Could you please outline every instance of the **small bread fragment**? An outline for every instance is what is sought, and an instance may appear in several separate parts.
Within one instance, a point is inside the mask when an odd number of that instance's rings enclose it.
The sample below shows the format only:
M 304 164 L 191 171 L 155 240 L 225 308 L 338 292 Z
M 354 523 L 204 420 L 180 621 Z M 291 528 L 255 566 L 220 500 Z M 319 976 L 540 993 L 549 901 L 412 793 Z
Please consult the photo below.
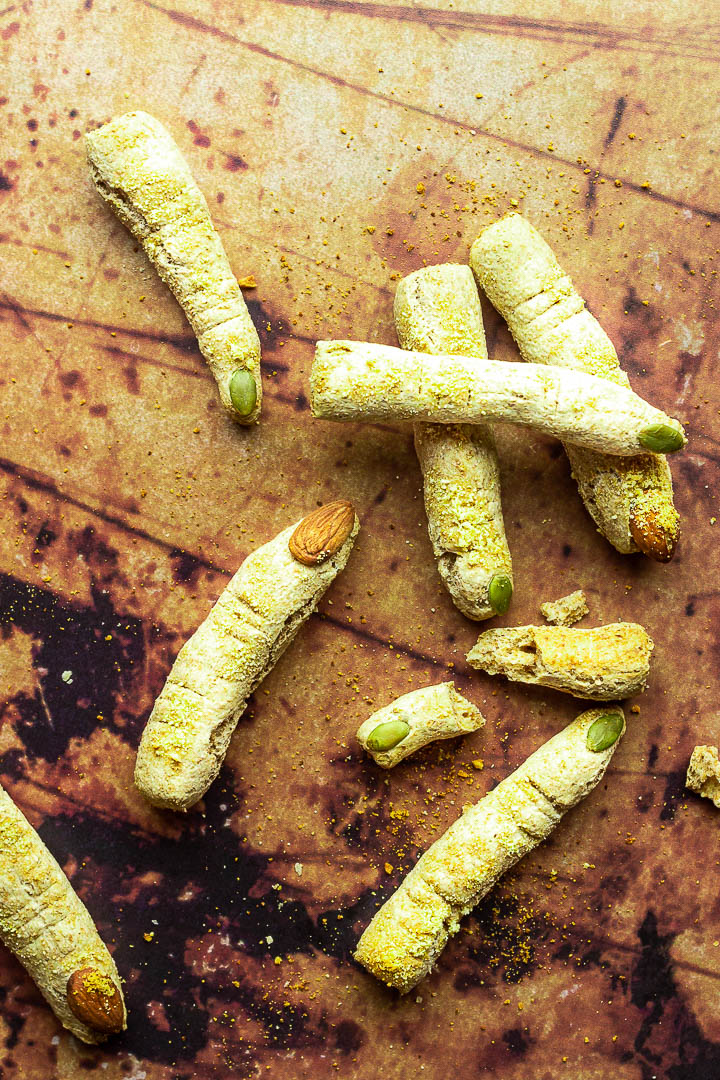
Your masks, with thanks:
M 481 287 L 507 323 L 524 360 L 587 372 L 625 386 L 630 385 L 610 339 L 586 306 L 540 233 L 520 214 L 511 214 L 486 227 L 472 246 L 469 261 Z M 625 458 L 573 445 L 570 439 L 565 447 L 580 494 L 601 533 L 622 553 L 642 552 L 658 562 L 671 560 L 679 535 L 679 518 L 673 503 L 672 481 L 666 458 L 654 453 Z M 662 449 L 648 444 L 648 449 Z
M 687 787 L 691 790 L 706 798 L 711 799 L 716 807 L 720 808 L 720 763 L 717 746 L 699 745 L 694 748 L 688 767 L 686 781 Z
M 440 574 L 458 609 L 470 619 L 481 620 L 503 613 L 509 605 L 513 587 L 512 566 L 502 515 L 498 458 L 491 428 L 485 425 L 440 425 L 417 422 L 414 426 L 415 446 L 423 475 L 428 530 Z M 472 273 L 467 266 L 445 264 L 425 267 L 408 275 L 398 283 L 394 304 L 395 325 L 401 347 L 435 353 L 455 353 L 488 359 L 480 301 Z
M 171 134 L 158 120 L 144 112 L 130 112 L 85 135 L 87 155 L 93 181 L 99 193 L 143 247 L 147 255 L 184 310 L 198 341 L 199 347 L 216 380 L 222 404 L 233 419 L 243 425 L 253 424 L 259 417 L 262 397 L 259 338 L 219 237 L 212 224 L 208 206 Z
M 86 1043 L 101 1043 L 107 1035 L 120 1032 L 126 1028 L 126 1012 L 117 969 L 88 912 L 60 866 L 35 830 L 4 789 L 0 786 L 0 938 L 24 966 L 64 1027 Z
M 550 687 L 580 697 L 603 701 L 622 699 L 643 691 L 646 687 L 653 642 L 642 626 L 632 623 L 618 623 L 590 629 L 555 626 L 525 626 L 514 628 L 501 628 L 485 631 L 466 658 L 471 665 L 492 675 L 503 674 L 513 681 Z
M 432 742 L 475 731 L 484 726 L 485 719 L 476 707 L 459 693 L 452 682 L 448 682 L 418 689 L 402 696 L 387 706 L 375 712 L 361 724 L 357 732 L 358 741 L 382 768 L 389 769 L 417 750 Z
M 547 622 L 553 625 L 569 627 L 581 620 L 589 613 L 586 597 L 582 590 L 577 590 L 553 602 L 545 602 L 540 605 L 540 611 Z
M 233 732 L 252 692 L 277 662 L 334 579 L 346 564 L 360 524 L 349 502 L 338 501 L 319 508 L 249 555 L 235 574 L 199 628 L 180 650 L 164 687 L 156 701 L 141 738 L 135 769 L 135 784 L 152 805 L 185 811 L 203 796 L 219 772 Z
M 422 856 L 393 895 L 376 914 L 358 942 L 355 957 L 374 977 L 406 994 L 430 971 L 450 936 L 458 931 L 461 919 L 492 889 L 501 876 L 549 835 L 565 813 L 583 799 L 601 780 L 625 730 L 623 711 L 615 706 L 610 714 L 598 708 L 584 713 L 542 746 L 483 799 L 468 808 Z M 599 727 L 602 738 L 595 737 Z
M 337 421 L 427 421 L 433 423 L 485 423 L 497 420 L 532 427 L 559 438 L 611 454 L 632 455 L 644 453 L 649 441 L 669 453 L 679 450 L 687 442 L 680 424 L 639 397 L 628 386 L 579 371 L 549 366 L 494 361 L 454 354 L 432 354 L 408 351 L 375 343 L 342 340 L 317 342 L 311 375 L 312 410 L 315 417 Z

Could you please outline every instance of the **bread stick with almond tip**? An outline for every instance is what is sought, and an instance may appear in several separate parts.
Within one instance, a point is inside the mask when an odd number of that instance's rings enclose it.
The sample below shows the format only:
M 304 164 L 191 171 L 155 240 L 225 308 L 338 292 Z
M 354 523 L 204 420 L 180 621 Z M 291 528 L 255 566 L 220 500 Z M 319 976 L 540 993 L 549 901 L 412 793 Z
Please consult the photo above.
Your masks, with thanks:
M 582 800 L 601 780 L 625 729 L 623 711 L 615 706 L 611 711 L 597 709 L 586 712 L 543 745 L 517 769 L 475 805 L 469 807 L 421 857 L 399 887 L 376 914 L 358 942 L 354 958 L 379 980 L 407 994 L 432 968 L 451 935 L 459 931 L 460 921 L 495 885 L 503 874 L 550 835 L 564 814 Z
M 261 403 L 260 341 L 219 237 L 213 226 L 206 201 L 170 133 L 158 120 L 143 112 L 132 112 L 116 118 L 85 136 L 86 148 L 92 178 L 98 191 L 137 240 L 182 307 L 198 339 L 199 346 L 217 382 L 222 404 L 234 420 L 247 426 L 259 418 Z
M 232 735 L 251 694 L 276 663 L 348 559 L 359 525 L 350 502 L 336 501 L 319 508 L 249 555 L 226 587 L 200 627 L 180 650 L 164 687 L 156 701 L 141 738 L 135 770 L 135 782 L 144 797 L 155 806 L 186 811 L 203 796 L 219 772 Z
M 317 418 L 339 421 L 428 421 L 434 423 L 484 423 L 497 420 L 532 427 L 560 438 L 614 454 L 642 454 L 649 440 L 669 452 L 681 449 L 686 440 L 680 424 L 633 393 L 624 385 L 578 371 L 520 363 L 496 362 L 467 356 L 411 352 L 379 344 L 343 340 L 317 342 L 311 377 L 312 411 Z
M 555 365 L 599 376 L 629 388 L 629 384 L 610 339 L 587 309 L 551 250 L 536 229 L 520 215 L 514 213 L 485 228 L 471 248 L 470 263 L 480 285 L 507 323 L 525 361 Z M 569 440 L 565 446 L 582 499 L 601 532 L 620 553 L 642 552 L 661 563 L 672 558 L 679 534 L 679 518 L 673 503 L 672 482 L 666 458 L 653 452 L 624 458 L 577 446 Z
M 512 564 L 502 517 L 498 460 L 492 430 L 486 425 L 437 425 L 418 422 L 414 426 L 414 442 L 424 479 L 424 498 L 430 538 L 440 574 L 458 609 L 469 618 L 482 620 L 507 611 L 513 590 Z M 488 359 L 480 303 L 471 271 L 467 266 L 448 264 L 422 268 L 399 281 L 393 309 L 400 346 L 432 353 L 456 353 Z
M 642 626 L 632 623 L 617 623 L 589 629 L 559 626 L 528 626 L 492 629 L 482 633 L 467 658 L 469 664 L 492 675 L 501 674 L 514 681 L 554 688 L 577 697 L 606 701 L 622 699 L 641 692 L 646 688 L 653 642 Z
M 452 738 L 475 731 L 484 726 L 485 719 L 477 708 L 459 693 L 451 681 L 418 689 L 402 696 L 374 713 L 361 724 L 357 732 L 358 741 L 382 768 L 390 769 L 411 754 L 434 741 Z
M 73 889 L 68 879 L 35 830 L 2 787 L 0 787 L 0 938 L 24 966 L 64 1027 L 85 1043 L 100 1043 L 109 1035 L 126 1028 L 126 1012 L 117 969 L 87 910 Z

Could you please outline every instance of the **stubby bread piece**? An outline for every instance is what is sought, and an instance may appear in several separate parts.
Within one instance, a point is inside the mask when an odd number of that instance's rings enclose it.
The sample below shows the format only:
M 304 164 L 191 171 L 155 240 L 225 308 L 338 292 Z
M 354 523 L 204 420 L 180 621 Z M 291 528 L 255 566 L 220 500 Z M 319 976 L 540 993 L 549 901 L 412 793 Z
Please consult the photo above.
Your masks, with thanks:
M 485 425 L 439 425 L 415 423 L 414 441 L 424 480 L 424 497 L 430 538 L 440 574 L 458 609 L 469 618 L 482 620 L 507 611 L 513 589 L 512 566 L 502 515 L 498 458 L 491 429 Z M 479 297 L 472 274 L 468 266 L 446 264 L 421 268 L 400 281 L 394 300 L 395 325 L 401 347 L 433 353 L 454 353 L 488 359 Z
M 562 366 L 602 377 L 624 386 L 630 386 L 610 339 L 590 313 L 540 233 L 522 216 L 514 213 L 486 227 L 471 248 L 470 261 L 480 285 L 507 323 L 523 357 L 530 362 Z M 652 453 L 625 459 L 568 444 L 565 448 L 583 501 L 602 534 L 622 553 L 643 552 L 659 562 L 672 558 L 679 534 L 679 518 L 674 506 L 671 477 L 666 458 Z
M 185 811 L 203 796 L 218 773 L 235 728 L 251 694 L 276 663 L 348 559 L 359 525 L 353 509 L 348 502 L 337 502 L 318 509 L 248 556 L 200 626 L 180 651 L 150 715 L 139 746 L 134 783 L 153 805 Z
M 356 733 L 361 745 L 381 767 L 389 769 L 414 752 L 434 741 L 451 738 L 475 731 L 484 726 L 486 720 L 474 705 L 457 692 L 452 681 L 422 688 L 404 695 L 366 719 Z
M 73 889 L 68 879 L 37 833 L 4 789 L 0 786 L 0 938 L 24 966 L 64 1027 L 86 1043 L 102 1043 L 108 1034 L 120 1032 L 126 1028 L 126 1013 L 117 969 L 87 910 Z
M 338 421 L 410 420 L 437 423 L 484 423 L 497 420 L 532 427 L 559 438 L 614 454 L 642 454 L 648 440 L 660 440 L 666 451 L 679 450 L 686 442 L 680 424 L 633 393 L 627 386 L 577 371 L 519 363 L 497 362 L 458 355 L 411 352 L 379 344 L 342 340 L 317 342 L 311 377 L 312 410 L 315 417 Z
M 586 597 L 582 590 L 577 590 L 553 602 L 545 602 L 540 605 L 541 613 L 548 623 L 560 626 L 571 626 L 586 616 L 589 612 Z
M 158 120 L 143 112 L 132 112 L 117 118 L 85 136 L 86 148 L 92 178 L 98 191 L 138 241 L 182 307 L 198 339 L 199 346 L 217 382 L 222 403 L 233 419 L 244 425 L 258 420 L 261 402 L 260 341 L 220 239 L 213 226 L 206 201 L 170 133 Z
M 467 657 L 469 664 L 492 675 L 501 674 L 514 681 L 549 687 L 580 697 L 604 701 L 626 698 L 642 691 L 646 688 L 653 642 L 641 625 L 630 623 L 618 623 L 590 629 L 553 626 L 527 626 L 489 630 L 480 635 L 478 641 Z
M 547 742 L 477 804 L 469 807 L 420 859 L 391 898 L 378 911 L 360 939 L 354 958 L 378 979 L 406 994 L 430 971 L 450 936 L 458 931 L 461 921 L 511 867 L 548 837 L 565 812 L 582 800 L 601 781 L 625 727 L 622 711 L 615 708 L 610 722 L 611 734 L 600 741 L 590 739 L 591 729 L 601 717 L 609 716 L 602 710 L 587 711 Z
M 709 745 L 699 745 L 694 748 L 687 771 L 686 782 L 688 788 L 706 798 L 711 799 L 716 807 L 720 808 L 720 761 L 718 757 L 718 747 Z

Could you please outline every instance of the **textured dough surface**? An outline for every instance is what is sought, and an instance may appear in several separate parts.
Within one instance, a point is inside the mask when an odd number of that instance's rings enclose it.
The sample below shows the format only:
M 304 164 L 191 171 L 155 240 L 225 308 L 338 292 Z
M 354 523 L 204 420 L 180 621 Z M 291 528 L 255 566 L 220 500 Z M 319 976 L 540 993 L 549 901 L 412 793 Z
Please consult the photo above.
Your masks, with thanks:
M 459 930 L 460 921 L 515 863 L 550 835 L 564 813 L 586 796 L 599 783 L 620 740 L 598 754 L 587 749 L 587 731 L 603 710 L 589 710 L 535 751 L 524 763 L 478 803 L 465 809 L 461 817 L 424 853 L 391 898 L 378 911 L 360 939 L 354 958 L 382 981 L 406 994 L 430 971 L 450 936 Z
M 617 623 L 590 629 L 556 626 L 531 626 L 492 629 L 482 633 L 467 658 L 471 665 L 493 675 L 502 674 L 514 681 L 550 687 L 581 697 L 597 700 L 616 700 L 641 692 L 646 688 L 653 642 L 641 625 L 630 623 Z
M 545 602 L 540 605 L 541 613 L 548 623 L 560 626 L 570 626 L 579 621 L 589 613 L 586 597 L 582 590 L 577 590 L 553 602 Z
M 86 147 L 92 178 L 98 191 L 138 241 L 182 307 L 198 339 L 199 347 L 216 379 L 223 405 L 232 418 L 243 424 L 251 424 L 259 417 L 261 401 L 260 343 L 239 286 L 210 217 L 208 206 L 172 136 L 158 120 L 144 112 L 130 112 L 86 134 Z M 248 416 L 240 416 L 233 407 L 228 388 L 231 375 L 239 367 L 251 371 L 258 391 L 256 405 Z
M 0 938 L 25 967 L 63 1026 L 86 1043 L 101 1043 L 105 1037 L 79 1020 L 68 1006 L 66 992 L 68 979 L 77 970 L 90 967 L 110 979 L 121 994 L 120 979 L 114 962 L 100 937 L 89 913 L 73 889 L 68 879 L 37 833 L 4 789 L 0 786 Z
M 716 807 L 720 808 L 720 761 L 718 757 L 718 748 L 710 745 L 698 745 L 693 750 L 687 771 L 686 782 L 689 789 L 712 801 Z
M 484 229 L 471 248 L 470 262 L 477 279 L 491 302 L 505 319 L 525 361 L 556 365 L 596 375 L 629 387 L 629 382 L 608 336 L 588 310 L 541 234 L 520 214 L 511 214 Z M 603 535 L 623 554 L 639 551 L 633 531 L 641 528 L 649 541 L 659 534 L 659 551 L 668 550 L 672 555 L 679 533 L 679 518 L 673 504 L 672 481 L 666 457 L 647 453 L 625 459 L 569 444 L 565 446 L 582 499 Z

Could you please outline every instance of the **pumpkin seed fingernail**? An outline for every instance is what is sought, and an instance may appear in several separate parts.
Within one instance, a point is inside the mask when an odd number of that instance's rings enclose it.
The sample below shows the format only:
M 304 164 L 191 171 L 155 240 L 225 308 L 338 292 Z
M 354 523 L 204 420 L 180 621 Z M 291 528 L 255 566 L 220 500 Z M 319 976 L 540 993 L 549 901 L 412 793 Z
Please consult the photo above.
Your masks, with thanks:
M 495 574 L 490 581 L 488 588 L 488 600 L 495 613 L 501 615 L 506 613 L 510 605 L 513 592 L 513 584 L 511 579 L 505 574 Z
M 659 423 L 651 425 L 640 432 L 638 439 L 641 445 L 652 452 L 665 454 L 679 451 L 685 444 L 685 438 L 683 432 L 666 424 Z
M 588 749 L 598 753 L 607 749 L 615 743 L 622 733 L 624 720 L 620 713 L 606 713 L 597 718 L 587 731 L 586 742 Z
M 228 388 L 231 401 L 234 409 L 241 416 L 249 416 L 254 410 L 257 399 L 257 388 L 255 380 L 251 372 L 244 368 L 238 368 L 233 373 L 230 379 Z
M 374 752 L 385 752 L 392 749 L 405 739 L 410 730 L 409 724 L 402 720 L 394 720 L 379 724 L 370 734 L 366 741 L 367 748 Z

